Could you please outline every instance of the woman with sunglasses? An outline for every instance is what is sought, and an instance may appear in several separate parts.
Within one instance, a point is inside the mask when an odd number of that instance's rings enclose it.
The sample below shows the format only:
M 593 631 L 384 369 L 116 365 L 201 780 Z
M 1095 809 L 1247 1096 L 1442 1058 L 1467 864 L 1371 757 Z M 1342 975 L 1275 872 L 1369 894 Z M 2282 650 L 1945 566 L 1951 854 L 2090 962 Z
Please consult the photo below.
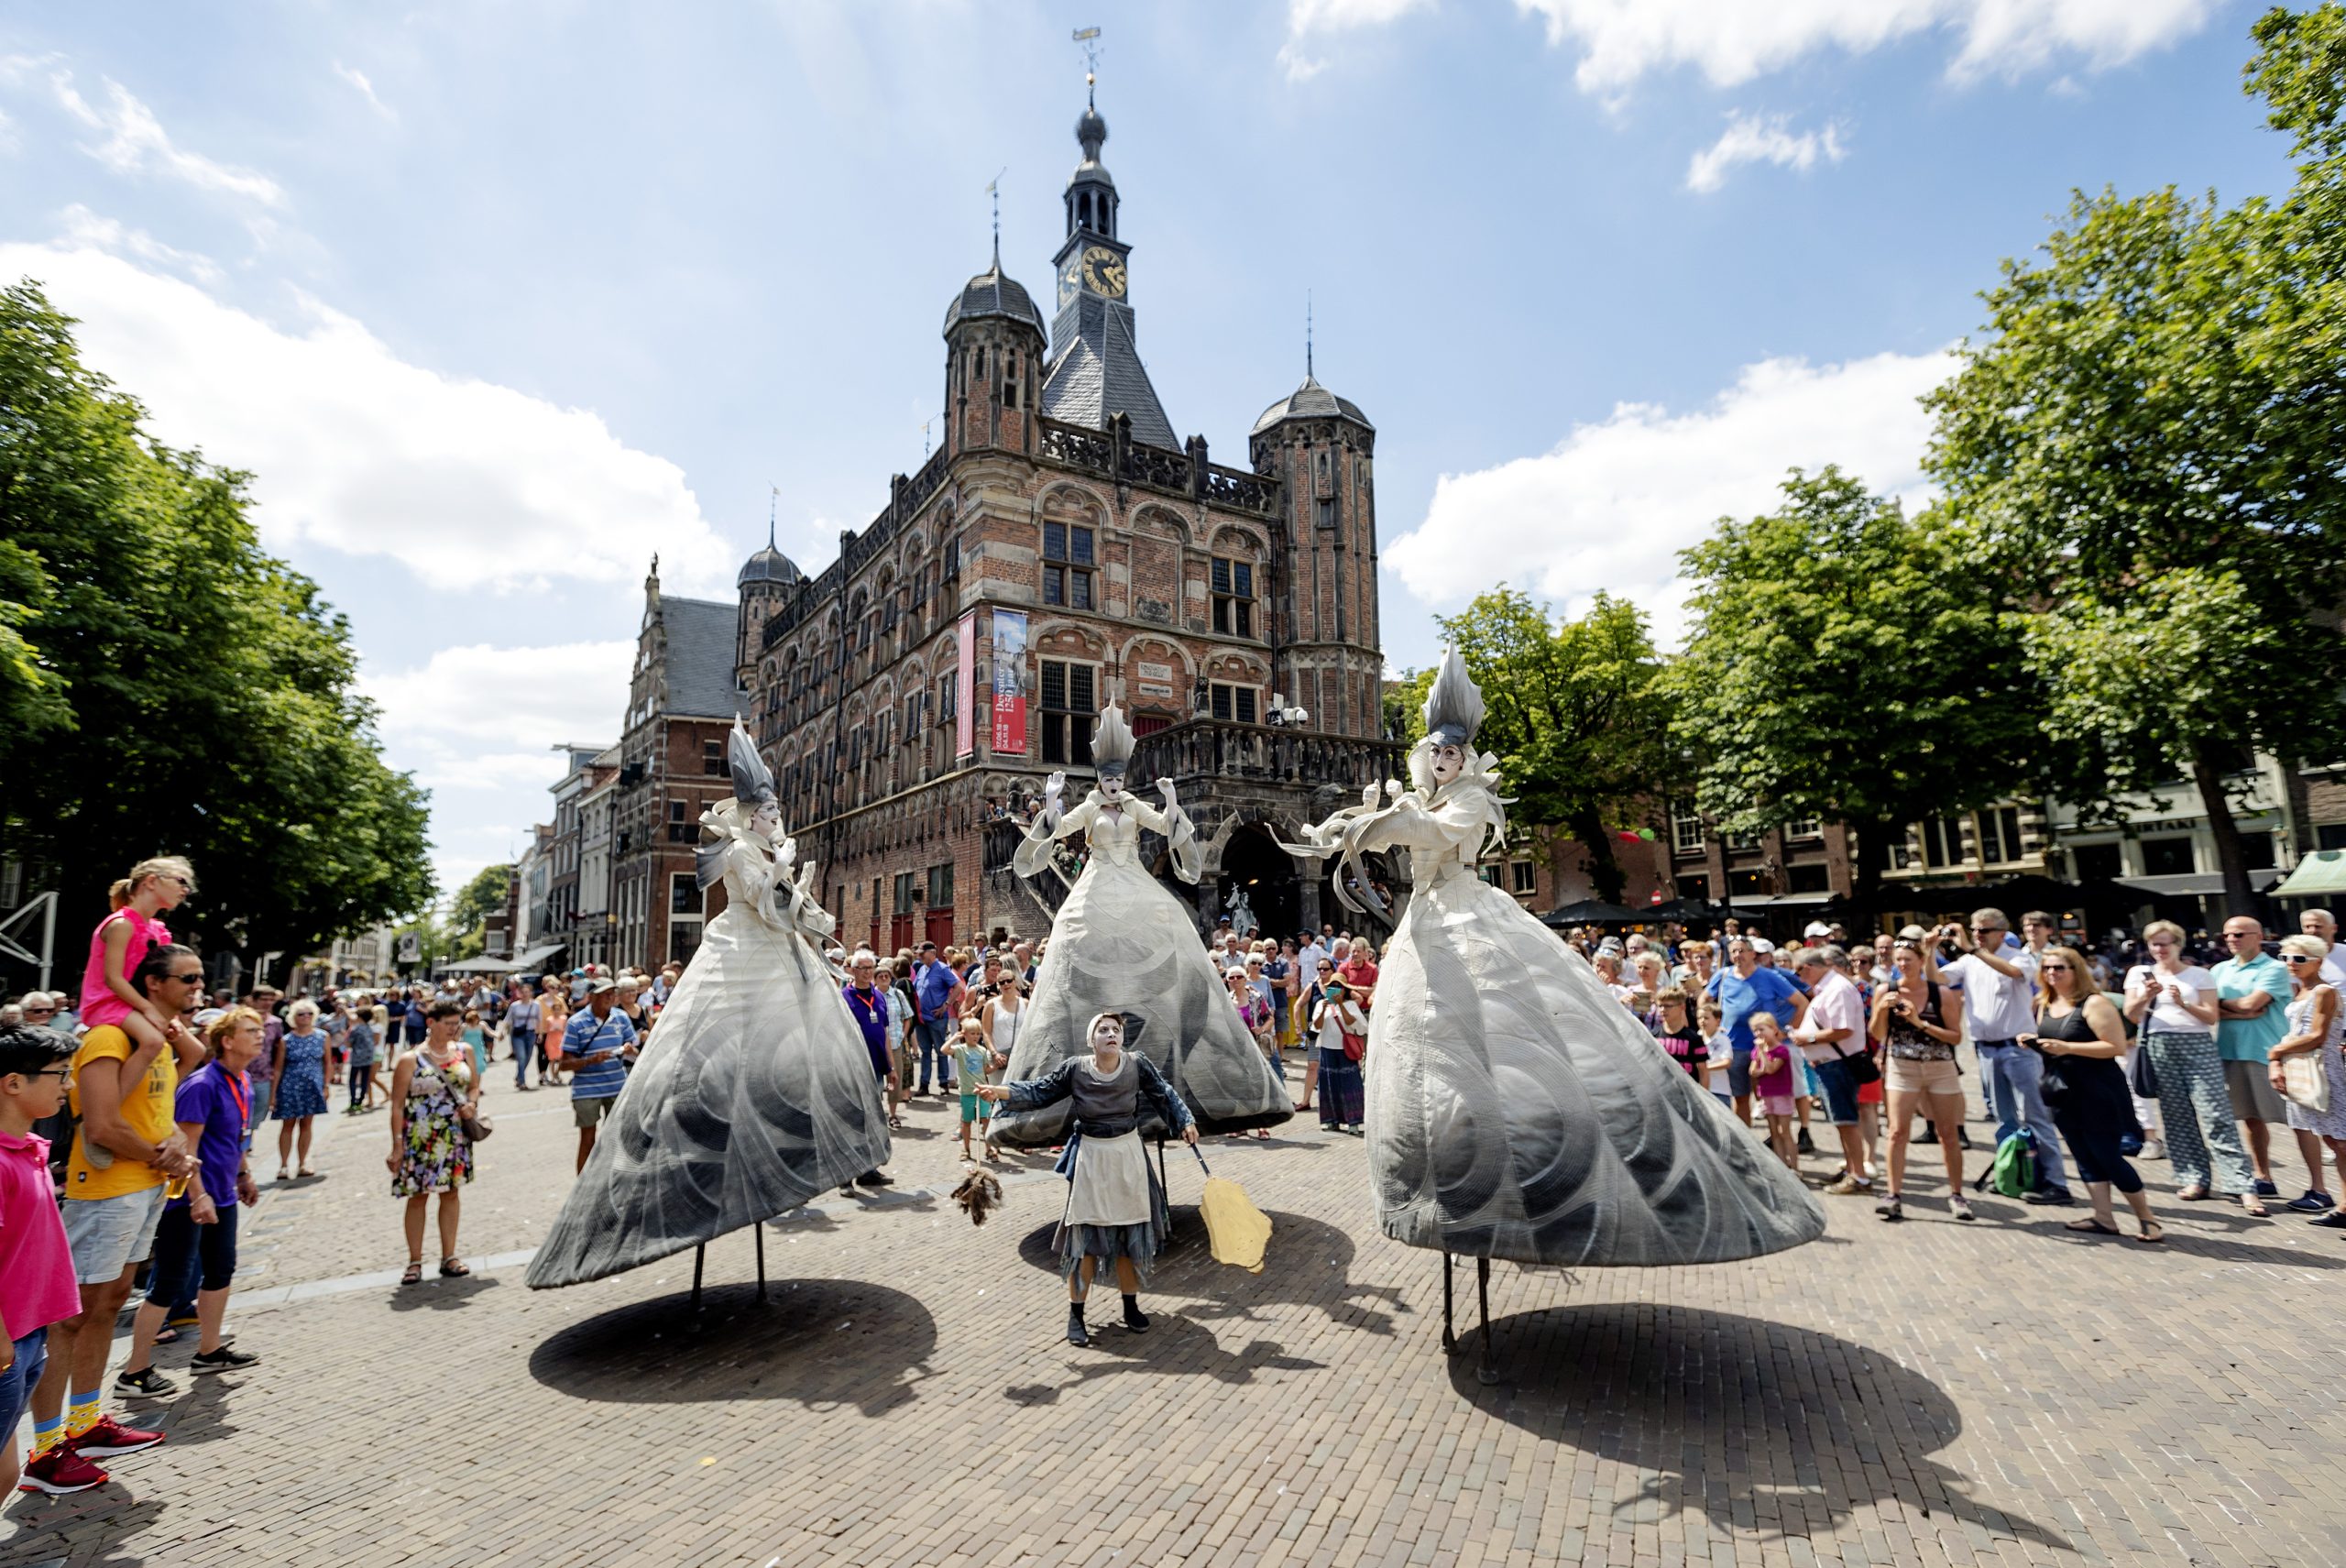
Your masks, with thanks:
M 1975 1219 L 1963 1190 L 1963 1147 L 1958 1135 L 1966 1106 L 1954 1049 L 1961 1037 L 1962 994 L 1934 981 L 1920 941 L 1901 938 L 1893 948 L 1893 978 L 1878 989 L 1869 1025 L 1869 1036 L 1885 1047 L 1890 1130 L 1886 1187 L 1876 1213 L 1886 1222 L 1902 1221 L 1902 1188 L 1913 1121 L 1918 1112 L 1925 1115 L 1936 1135 L 1946 1167 L 1950 1212 L 1958 1222 Z
M 2322 938 L 2295 934 L 2280 940 L 2281 959 L 2289 970 L 2297 997 L 2287 1008 L 2289 1036 L 2271 1047 L 2269 1068 L 2274 1089 L 2286 1093 L 2285 1058 L 2316 1052 L 2328 1087 L 2328 1108 L 2317 1111 L 2290 1098 L 2286 1109 L 2287 1124 L 2297 1133 L 2317 1192 L 2324 1192 L 2318 1147 L 2305 1149 L 2308 1137 L 2326 1143 L 2340 1173 L 2341 1184 L 2346 1184 L 2346 1055 L 2341 1055 L 2341 1038 L 2346 1036 L 2346 1012 L 2335 988 L 2320 978 L 2330 949 Z M 2308 1222 L 2321 1228 L 2346 1230 L 2346 1211 L 2334 1207 Z
M 2168 1157 L 2183 1200 L 2195 1202 L 2210 1197 L 2215 1175 L 2220 1170 L 2250 1215 L 2264 1218 L 2269 1212 L 2255 1191 L 2253 1173 L 2237 1124 L 2216 1037 L 2219 1000 L 2214 976 L 2187 957 L 2183 927 L 2170 921 L 2155 921 L 2144 928 L 2143 940 L 2153 961 L 2132 968 L 2124 981 L 2125 1014 L 2138 1025 L 2158 1081 L 2160 1111 Z
M 2122 1022 L 2116 1008 L 2095 988 L 2082 955 L 2072 948 L 2055 946 L 2044 948 L 2039 960 L 2038 1033 L 2016 1042 L 2043 1055 L 2045 1095 L 2053 1121 L 2068 1147 L 2087 1190 L 2092 1212 L 2066 1224 L 2069 1231 L 2114 1236 L 2121 1234 L 2114 1220 L 2111 1188 L 2124 1195 L 2146 1245 L 2164 1241 L 2163 1230 L 2152 1216 L 2142 1179 L 2121 1152 L 2121 1140 L 2139 1132 L 2128 1083 L 2117 1059 L 2127 1050 Z

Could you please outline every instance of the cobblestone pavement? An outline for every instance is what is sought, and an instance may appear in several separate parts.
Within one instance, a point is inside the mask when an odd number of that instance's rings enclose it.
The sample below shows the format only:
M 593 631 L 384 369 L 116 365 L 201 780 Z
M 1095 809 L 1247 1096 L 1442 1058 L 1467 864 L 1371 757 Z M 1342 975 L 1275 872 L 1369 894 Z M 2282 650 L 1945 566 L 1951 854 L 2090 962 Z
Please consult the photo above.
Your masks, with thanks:
M 916 1106 L 882 1197 L 832 1198 L 765 1231 L 770 1298 L 755 1302 L 751 1234 L 712 1246 L 703 1316 L 686 1312 L 690 1255 L 587 1288 L 530 1293 L 521 1265 L 569 1183 L 574 1135 L 561 1097 L 495 1094 L 500 1125 L 466 1201 L 465 1244 L 477 1276 L 403 1289 L 383 1116 L 333 1119 L 313 1180 L 273 1187 L 251 1221 L 233 1326 L 266 1363 L 245 1377 L 196 1379 L 174 1404 L 140 1409 L 170 1441 L 117 1464 L 109 1486 L 69 1498 L 17 1497 L 0 1517 L 0 1564 L 1165 1564 L 1376 1568 L 1446 1564 L 2326 1563 L 2346 1562 L 2345 1361 L 2331 1328 L 2346 1252 L 2337 1234 L 2159 1196 L 2166 1247 L 2070 1235 L 2062 1212 L 1988 1200 L 1975 1226 L 1948 1221 L 1936 1178 L 1916 1182 L 1906 1225 L 1879 1224 L 1868 1201 L 1827 1198 L 1832 1230 L 1818 1245 L 1747 1265 L 1654 1271 L 1492 1272 L 1496 1386 L 1477 1384 L 1474 1351 L 1442 1353 L 1440 1259 L 1384 1241 L 1370 1220 L 1360 1145 L 1302 1120 L 1269 1141 L 1211 1142 L 1205 1152 L 1276 1220 L 1268 1268 L 1257 1277 L 1211 1263 L 1193 1209 L 1157 1272 L 1153 1332 L 1125 1333 L 1103 1291 L 1091 1350 L 1071 1349 L 1047 1245 L 1059 1188 L 1038 1157 L 1010 1160 L 1005 1208 L 980 1229 L 943 1200 L 958 1175 L 950 1102 Z M 1197 1196 L 1196 1162 L 1174 1153 L 1176 1202 Z M 1472 1269 L 1460 1271 L 1461 1327 L 1471 1322 Z

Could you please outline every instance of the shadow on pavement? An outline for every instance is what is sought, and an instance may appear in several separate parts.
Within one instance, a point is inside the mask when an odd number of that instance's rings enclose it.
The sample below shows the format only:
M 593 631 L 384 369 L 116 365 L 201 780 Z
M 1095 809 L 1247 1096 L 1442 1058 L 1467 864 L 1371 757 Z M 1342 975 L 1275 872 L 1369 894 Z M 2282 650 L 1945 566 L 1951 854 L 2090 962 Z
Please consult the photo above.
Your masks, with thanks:
M 1276 1342 L 1257 1338 L 1237 1350 L 1225 1349 L 1211 1331 L 1183 1311 L 1160 1309 L 1150 1313 L 1153 1324 L 1146 1334 L 1135 1334 L 1122 1327 L 1119 1298 L 1112 1286 L 1104 1292 L 1094 1291 L 1088 1321 L 1091 1344 L 1082 1349 L 1061 1344 L 1073 1376 L 1062 1382 L 1014 1385 L 1003 1389 L 1006 1400 L 1027 1409 L 1055 1403 L 1061 1394 L 1097 1380 L 1127 1373 L 1202 1375 L 1232 1386 L 1248 1385 L 1261 1370 L 1321 1370 L 1326 1364 L 1290 1355 Z
M 500 1285 L 499 1277 L 478 1271 L 454 1278 L 437 1276 L 434 1266 L 427 1262 L 425 1277 L 415 1285 L 392 1285 L 388 1303 L 395 1312 L 425 1310 L 444 1310 L 458 1308 Z
M 1409 1311 L 1404 1293 L 1395 1288 L 1357 1283 L 1349 1277 L 1355 1249 L 1354 1240 L 1341 1229 L 1313 1218 L 1276 1211 L 1266 1212 L 1274 1227 L 1260 1276 L 1213 1261 L 1204 1223 L 1194 1206 L 1176 1205 L 1172 1210 L 1172 1230 L 1143 1294 L 1183 1299 L 1185 1316 L 1201 1320 L 1253 1320 L 1258 1308 L 1283 1302 L 1320 1307 L 1338 1322 L 1382 1336 L 1396 1332 L 1395 1314 Z M 1019 1245 L 1020 1256 L 1031 1266 L 1058 1276 L 1061 1265 L 1055 1245 L 1056 1220 L 1026 1234 Z M 1095 1281 L 1095 1291 L 1105 1287 L 1112 1307 L 1114 1303 L 1113 1272 Z
M 1700 1509 L 1721 1530 L 1797 1536 L 1844 1523 L 1858 1508 L 1896 1501 L 1928 1515 L 1944 1514 L 1999 1536 L 2066 1552 L 2070 1542 L 2030 1519 L 1966 1496 L 1968 1478 L 1928 1456 L 1961 1433 L 1961 1412 L 1938 1386 L 1889 1356 L 1850 1341 L 1792 1325 L 1688 1307 L 1638 1303 L 1558 1308 L 1499 1318 L 1492 1323 L 1497 1385 L 1477 1386 L 1477 1338 L 1462 1311 L 1460 1348 L 1451 1356 L 1451 1380 L 1461 1398 L 1536 1436 L 1657 1474 L 1614 1511 Z
M 933 1375 L 927 1365 L 937 1344 L 937 1326 L 929 1311 L 910 1295 L 867 1281 L 772 1280 L 762 1305 L 752 1284 L 712 1285 L 704 1289 L 699 1318 L 689 1312 L 689 1292 L 674 1292 L 613 1309 L 561 1330 L 539 1344 L 529 1360 L 532 1376 L 551 1389 L 579 1399 L 659 1403 L 777 1398 L 820 1408 L 853 1402 L 867 1416 L 881 1415 L 915 1397 L 915 1385 Z
M 56 1497 L 17 1491 L 1 1517 L 16 1530 L 0 1542 L 0 1552 L 7 1563 L 38 1565 L 72 1561 L 95 1568 L 139 1568 L 148 1559 L 115 1550 L 110 1543 L 149 1534 L 169 1505 L 164 1498 L 137 1498 L 134 1483 L 126 1486 L 124 1473 L 116 1471 L 106 1485 L 84 1492 Z

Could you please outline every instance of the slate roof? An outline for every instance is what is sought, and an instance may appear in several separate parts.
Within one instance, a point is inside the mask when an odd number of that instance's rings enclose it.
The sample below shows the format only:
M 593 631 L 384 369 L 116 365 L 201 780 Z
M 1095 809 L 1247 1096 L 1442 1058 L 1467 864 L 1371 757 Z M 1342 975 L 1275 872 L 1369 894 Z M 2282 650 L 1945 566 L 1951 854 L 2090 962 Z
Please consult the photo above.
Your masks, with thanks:
M 749 557 L 737 576 L 737 588 L 753 582 L 769 581 L 793 586 L 804 577 L 804 573 L 787 557 L 770 543 Z
M 744 707 L 736 682 L 737 605 L 728 602 L 707 601 L 663 596 L 659 603 L 666 635 L 666 712 L 697 718 L 739 717 Z
M 1251 433 L 1257 434 L 1282 420 L 1292 418 L 1346 418 L 1373 432 L 1374 427 L 1357 405 L 1331 392 L 1309 374 L 1296 391 L 1270 406 L 1256 421 Z
M 1086 292 L 1079 293 L 1060 313 L 1056 323 L 1057 346 L 1042 393 L 1043 411 L 1053 419 L 1104 430 L 1111 415 L 1121 412 L 1130 417 L 1135 441 L 1170 450 L 1180 450 L 1180 443 L 1156 394 L 1138 354 L 1132 307 Z
M 1043 316 L 1025 289 L 1002 272 L 998 258 L 991 269 L 971 279 L 946 313 L 943 329 L 948 335 L 960 321 L 983 317 L 1009 317 L 1033 326 L 1038 334 L 1047 331 Z

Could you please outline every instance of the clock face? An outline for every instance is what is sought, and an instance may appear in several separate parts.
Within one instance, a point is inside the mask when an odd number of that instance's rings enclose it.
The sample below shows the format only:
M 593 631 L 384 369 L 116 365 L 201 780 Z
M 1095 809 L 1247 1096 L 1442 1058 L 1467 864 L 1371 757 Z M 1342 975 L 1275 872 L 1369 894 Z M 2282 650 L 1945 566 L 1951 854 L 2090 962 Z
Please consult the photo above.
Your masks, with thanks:
M 1127 280 L 1125 261 L 1117 253 L 1103 247 L 1088 247 L 1081 257 L 1082 280 L 1097 292 L 1113 299 L 1124 297 Z

